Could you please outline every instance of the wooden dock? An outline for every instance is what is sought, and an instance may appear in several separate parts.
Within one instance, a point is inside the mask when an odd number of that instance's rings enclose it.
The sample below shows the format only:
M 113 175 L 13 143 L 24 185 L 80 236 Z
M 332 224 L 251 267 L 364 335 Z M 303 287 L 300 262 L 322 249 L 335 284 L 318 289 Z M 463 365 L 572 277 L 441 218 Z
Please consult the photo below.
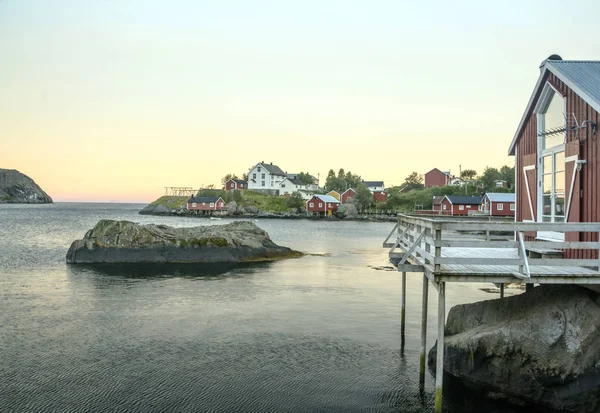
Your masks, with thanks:
M 438 290 L 438 333 L 435 412 L 442 412 L 445 310 L 445 282 L 479 282 L 500 284 L 500 298 L 504 297 L 504 283 L 525 283 L 529 289 L 535 284 L 600 284 L 600 260 L 563 258 L 565 250 L 593 250 L 595 256 L 600 256 L 600 242 L 585 242 L 569 241 L 551 242 L 535 239 L 537 231 L 546 231 L 558 234 L 570 232 L 591 232 L 600 235 L 600 223 L 544 223 L 500 221 L 478 221 L 468 218 L 430 217 L 399 215 L 398 222 L 382 245 L 390 250 L 390 259 L 402 274 L 402 298 L 401 331 L 404 332 L 406 293 L 406 272 L 421 273 L 423 278 L 420 362 L 420 382 L 422 386 L 425 379 L 427 305 L 429 282 Z

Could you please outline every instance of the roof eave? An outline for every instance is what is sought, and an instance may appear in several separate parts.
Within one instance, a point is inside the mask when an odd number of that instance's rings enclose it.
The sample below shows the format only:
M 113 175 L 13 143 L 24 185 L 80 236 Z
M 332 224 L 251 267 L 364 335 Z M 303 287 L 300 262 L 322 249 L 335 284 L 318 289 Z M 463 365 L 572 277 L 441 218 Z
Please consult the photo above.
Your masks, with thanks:
M 541 72 L 537 82 L 534 88 L 528 103 L 522 117 L 514 136 L 509 148 L 508 153 L 509 156 L 514 156 L 516 144 L 521 133 L 523 127 L 528 116 L 536 95 L 539 89 L 542 84 L 548 70 L 548 66 L 546 64 Z

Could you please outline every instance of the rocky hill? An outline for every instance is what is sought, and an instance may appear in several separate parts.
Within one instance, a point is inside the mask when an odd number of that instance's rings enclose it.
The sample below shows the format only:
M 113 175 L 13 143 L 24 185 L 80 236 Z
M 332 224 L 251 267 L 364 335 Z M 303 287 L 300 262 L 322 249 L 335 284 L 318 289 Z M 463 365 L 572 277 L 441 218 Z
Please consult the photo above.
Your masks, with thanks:
M 16 170 L 10 169 L 4 169 L 0 168 L 0 203 L 51 203 L 53 202 L 50 196 L 39 187 L 32 179 Z

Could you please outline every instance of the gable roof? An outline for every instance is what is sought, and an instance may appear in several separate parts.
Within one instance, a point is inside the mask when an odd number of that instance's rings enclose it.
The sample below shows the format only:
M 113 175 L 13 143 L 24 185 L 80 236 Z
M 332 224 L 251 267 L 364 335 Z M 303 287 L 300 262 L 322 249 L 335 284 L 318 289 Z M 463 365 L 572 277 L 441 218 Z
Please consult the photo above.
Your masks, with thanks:
M 350 188 L 348 189 L 342 193 L 342 195 L 348 192 L 349 191 L 351 191 L 355 193 L 356 195 L 356 191 L 352 188 Z
M 481 196 L 474 196 L 454 195 L 446 195 L 445 198 L 447 198 L 452 204 L 461 205 L 473 205 L 477 204 L 477 205 L 481 204 L 482 198 Z
M 441 202 L 445 197 L 445 196 L 441 195 L 443 196 L 433 196 L 433 204 L 436 205 L 440 204 Z
M 215 203 L 221 198 L 219 197 L 192 197 L 186 202 L 191 203 Z
M 432 172 L 436 171 L 448 176 L 450 175 L 450 172 L 441 171 L 441 170 L 437 168 L 433 168 L 433 169 L 425 173 L 426 174 L 428 174 Z
M 508 154 L 513 156 L 516 143 L 526 122 L 529 117 L 537 99 L 536 97 L 543 87 L 547 78 L 548 73 L 552 73 L 557 77 L 579 96 L 597 111 L 600 112 L 600 61 L 550 60 L 545 60 L 541 67 L 540 75 L 528 103 L 509 148 Z
M 236 183 L 241 185 L 246 184 L 246 181 L 238 179 L 230 179 L 226 182 L 233 181 Z
M 383 187 L 384 185 L 384 181 L 363 181 L 364 184 L 368 187 L 379 187 L 379 186 Z
M 340 203 L 340 201 L 329 195 L 314 195 L 314 197 L 316 197 L 323 201 L 323 202 L 330 203 Z
M 275 175 L 286 176 L 286 175 L 277 165 L 262 163 L 263 167 L 271 174 Z
M 299 180 L 300 179 L 289 178 L 291 177 L 286 177 L 282 182 L 282 183 L 286 181 L 286 180 L 297 186 L 305 186 L 305 183 Z
M 339 195 L 340 195 L 338 191 L 334 190 L 330 190 L 327 194 L 334 192 L 338 194 Z
M 516 199 L 515 193 L 486 193 L 485 196 L 492 202 L 511 202 L 515 203 Z

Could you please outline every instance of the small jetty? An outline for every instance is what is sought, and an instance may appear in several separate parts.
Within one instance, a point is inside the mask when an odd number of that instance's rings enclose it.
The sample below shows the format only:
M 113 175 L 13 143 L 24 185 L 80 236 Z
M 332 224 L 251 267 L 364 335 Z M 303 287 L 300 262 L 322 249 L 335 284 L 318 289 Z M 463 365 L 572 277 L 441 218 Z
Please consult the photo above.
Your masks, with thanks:
M 600 242 L 564 241 L 551 242 L 536 238 L 536 234 L 551 233 L 555 234 L 594 233 L 600 235 L 600 223 L 545 223 L 479 220 L 473 217 L 460 218 L 443 216 L 431 217 L 416 215 L 399 215 L 397 223 L 383 243 L 383 248 L 390 248 L 389 255 L 391 261 L 402 274 L 402 296 L 401 335 L 404 340 L 406 297 L 406 273 L 421 273 L 423 278 L 420 358 L 420 385 L 424 385 L 425 377 L 427 309 L 429 283 L 438 291 L 438 341 L 436 357 L 435 398 L 435 412 L 442 412 L 444 357 L 445 302 L 445 283 L 450 282 L 473 282 L 500 284 L 500 298 L 504 296 L 504 283 L 524 283 L 528 289 L 535 284 L 578 284 L 585 285 L 600 284 L 600 262 L 599 258 Z M 562 236 L 567 239 L 583 237 Z

